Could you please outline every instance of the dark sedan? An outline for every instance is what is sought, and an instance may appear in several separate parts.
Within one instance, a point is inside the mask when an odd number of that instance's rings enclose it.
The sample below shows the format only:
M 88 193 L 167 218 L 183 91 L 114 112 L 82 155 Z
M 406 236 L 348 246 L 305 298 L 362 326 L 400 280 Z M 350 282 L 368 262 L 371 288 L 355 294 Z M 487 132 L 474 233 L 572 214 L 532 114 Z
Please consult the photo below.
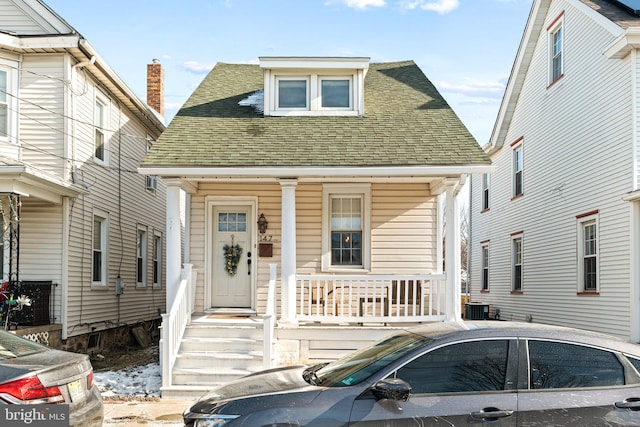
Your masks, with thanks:
M 68 405 L 68 420 L 56 425 L 87 426 L 101 426 L 103 418 L 103 404 L 98 387 L 93 384 L 93 369 L 87 355 L 56 350 L 28 340 L 0 329 L 0 408 L 4 404 L 20 404 L 24 405 L 59 404 Z M 8 410 L 0 411 L 0 421 L 9 417 L 25 416 L 31 412 Z M 32 422 L 25 418 L 25 425 Z
M 481 321 L 430 324 L 402 331 L 329 364 L 274 369 L 249 376 L 220 387 L 196 402 L 183 413 L 185 425 L 194 427 L 271 426 L 416 426 L 490 425 L 499 426 L 640 426 L 640 346 L 593 332 L 528 323 Z

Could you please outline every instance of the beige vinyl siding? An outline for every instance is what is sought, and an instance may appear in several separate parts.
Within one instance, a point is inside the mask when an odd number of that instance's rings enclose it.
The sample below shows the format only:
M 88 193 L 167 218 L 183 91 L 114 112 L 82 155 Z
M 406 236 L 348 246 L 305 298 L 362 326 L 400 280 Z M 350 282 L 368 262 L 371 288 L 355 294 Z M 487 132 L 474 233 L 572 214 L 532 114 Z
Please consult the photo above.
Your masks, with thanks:
M 65 113 L 64 109 L 65 93 L 63 55 L 24 55 L 20 77 L 20 143 L 22 160 L 51 175 L 63 178 L 66 162 L 64 117 Z
M 437 224 L 437 208 L 436 197 L 431 195 L 427 184 L 374 184 L 372 186 L 371 227 L 372 274 L 398 274 L 429 273 L 435 271 Z M 205 234 L 206 204 L 207 196 L 254 196 L 258 198 L 257 215 L 263 213 L 269 222 L 267 235 L 272 236 L 273 258 L 258 258 L 257 293 L 257 313 L 264 313 L 269 275 L 269 264 L 277 263 L 279 276 L 281 265 L 281 186 L 276 183 L 255 183 L 233 184 L 204 182 L 199 185 L 198 192 L 191 196 L 191 214 L 190 259 L 198 273 L 195 311 L 200 312 L 205 310 L 204 294 L 206 263 L 205 256 L 206 238 Z M 299 183 L 296 188 L 297 274 L 321 274 L 322 240 L 322 207 L 323 187 L 321 183 Z M 281 286 L 277 286 L 278 299 Z
M 49 33 L 43 27 L 44 22 L 40 24 L 31 17 L 27 15 L 17 6 L 11 0 L 0 0 L 0 28 L 6 31 L 14 32 L 20 34 L 44 34 Z
M 19 245 L 20 250 L 19 269 L 19 279 L 25 281 L 46 281 L 51 280 L 55 286 L 51 290 L 50 303 L 50 315 L 56 324 L 61 321 L 61 307 L 62 295 L 61 291 L 62 277 L 62 247 L 63 243 L 62 226 L 62 210 L 60 205 L 44 205 L 23 196 L 20 222 Z M 35 300 L 34 306 L 43 302 Z
M 75 335 L 86 332 L 89 327 L 105 328 L 124 323 L 130 324 L 159 317 L 159 310 L 164 312 L 166 287 L 163 270 L 161 287 L 152 287 L 153 237 L 156 232 L 161 232 L 166 246 L 165 219 L 165 185 L 159 179 L 157 192 L 146 191 L 146 178 L 135 170 L 146 151 L 146 131 L 127 110 L 110 100 L 108 107 L 109 166 L 96 164 L 93 159 L 93 111 L 97 89 L 91 79 L 84 82 L 75 80 L 73 84 L 84 85 L 87 90 L 81 95 L 74 95 L 72 108 L 74 112 L 72 150 L 75 155 L 75 181 L 91 193 L 73 201 L 71 208 L 69 247 L 69 283 L 68 334 Z M 108 262 L 108 285 L 104 289 L 92 286 L 92 238 L 93 216 L 96 210 L 107 213 L 109 225 L 107 258 Z M 138 226 L 146 227 L 148 239 L 147 252 L 147 286 L 136 288 L 136 239 Z M 125 284 L 124 293 L 118 297 L 115 293 L 116 277 L 121 277 Z M 85 79 L 85 73 L 79 73 L 75 79 Z M 164 270 L 165 261 L 163 257 L 162 266 Z
M 436 271 L 437 229 L 437 197 L 431 195 L 427 184 L 374 184 L 372 188 L 372 261 L 371 266 L 373 274 L 405 274 L 432 273 Z
M 502 320 L 524 320 L 530 315 L 533 321 L 585 328 L 627 337 L 630 332 L 629 305 L 629 206 L 621 197 L 632 186 L 633 168 L 631 129 L 631 88 L 629 60 L 609 60 L 602 53 L 614 39 L 610 33 L 568 2 L 554 1 L 544 22 L 550 22 L 564 10 L 564 77 L 547 89 L 547 33 L 543 30 L 539 38 L 503 148 L 492 157 L 496 171 L 492 179 L 490 211 L 480 214 L 481 176 L 474 177 L 473 191 L 472 298 L 500 309 Z M 577 215 L 599 211 L 599 296 L 578 295 L 577 256 Z M 523 231 L 523 295 L 511 295 L 511 233 Z M 523 136 L 524 164 L 524 196 L 512 201 L 512 142 Z M 481 241 L 490 240 L 490 293 L 481 295 Z

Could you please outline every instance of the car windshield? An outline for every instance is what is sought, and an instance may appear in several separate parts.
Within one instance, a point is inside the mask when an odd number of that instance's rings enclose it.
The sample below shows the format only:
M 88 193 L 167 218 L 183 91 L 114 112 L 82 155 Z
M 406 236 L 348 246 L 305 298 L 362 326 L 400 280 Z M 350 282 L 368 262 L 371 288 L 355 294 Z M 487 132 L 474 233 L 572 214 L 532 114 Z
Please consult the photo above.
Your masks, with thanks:
M 45 348 L 38 344 L 4 331 L 0 331 L 0 360 L 10 359 L 37 353 L 45 351 Z
M 316 384 L 329 387 L 340 387 L 356 385 L 404 355 L 434 340 L 407 332 L 403 332 L 368 346 L 326 365 L 315 371 Z

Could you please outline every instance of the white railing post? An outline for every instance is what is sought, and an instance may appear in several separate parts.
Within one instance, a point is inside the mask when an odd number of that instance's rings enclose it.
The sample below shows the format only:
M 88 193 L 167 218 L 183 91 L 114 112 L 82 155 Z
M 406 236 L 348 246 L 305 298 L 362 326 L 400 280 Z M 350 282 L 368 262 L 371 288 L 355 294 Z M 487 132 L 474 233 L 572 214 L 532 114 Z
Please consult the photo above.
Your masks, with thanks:
M 169 311 L 162 315 L 161 338 L 160 348 L 161 352 L 160 357 L 160 362 L 162 373 L 162 387 L 167 388 L 171 386 L 172 382 L 172 370 L 178 353 L 181 340 L 187 325 L 190 321 L 192 312 L 192 292 L 193 294 L 192 280 L 195 280 L 196 275 L 192 273 L 192 264 L 185 264 L 183 275 L 176 292 L 175 297 L 171 303 Z
M 265 314 L 263 318 L 263 331 L 264 335 L 263 340 L 263 368 L 267 369 L 271 368 L 273 355 L 272 354 L 274 336 L 275 320 L 275 291 L 277 271 L 277 264 L 269 264 L 270 268 L 270 276 L 268 288 L 267 300 Z

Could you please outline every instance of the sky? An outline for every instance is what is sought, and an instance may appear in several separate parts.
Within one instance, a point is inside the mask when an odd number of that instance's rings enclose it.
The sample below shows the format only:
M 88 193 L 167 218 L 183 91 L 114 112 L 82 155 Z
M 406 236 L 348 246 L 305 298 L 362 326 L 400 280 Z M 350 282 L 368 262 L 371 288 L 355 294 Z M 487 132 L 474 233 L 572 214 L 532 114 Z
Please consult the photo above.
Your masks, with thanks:
M 481 146 L 488 143 L 533 0 L 113 0 L 103 1 L 71 0 L 43 0 L 57 13 L 89 41 L 101 56 L 139 98 L 146 101 L 146 66 L 154 59 L 160 59 L 165 74 L 165 120 L 167 124 L 216 63 L 258 63 L 259 56 L 351 56 L 368 57 L 374 62 L 413 60 L 434 84 Z

